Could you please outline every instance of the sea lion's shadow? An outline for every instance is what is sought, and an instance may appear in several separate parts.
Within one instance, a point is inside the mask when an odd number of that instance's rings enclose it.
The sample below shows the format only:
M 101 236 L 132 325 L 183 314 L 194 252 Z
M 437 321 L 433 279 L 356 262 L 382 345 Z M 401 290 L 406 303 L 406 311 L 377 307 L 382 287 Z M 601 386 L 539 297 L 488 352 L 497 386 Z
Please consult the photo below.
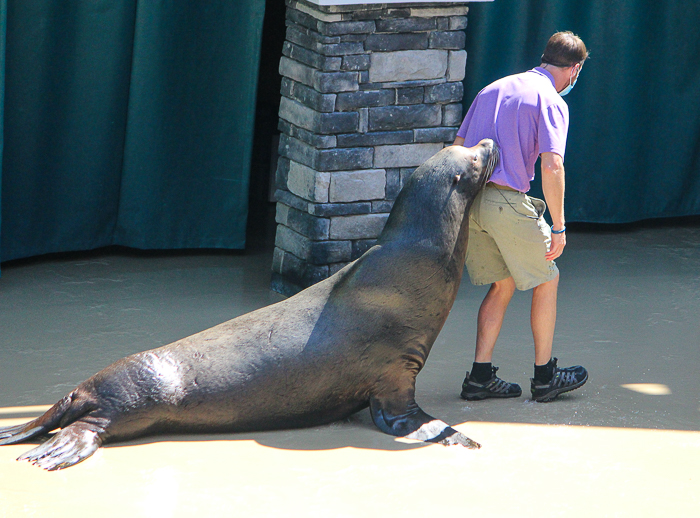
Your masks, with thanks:
M 206 434 L 167 434 L 148 436 L 128 441 L 104 445 L 105 449 L 166 442 L 231 441 L 253 441 L 265 447 L 290 450 L 305 450 L 314 451 L 346 448 L 371 449 L 387 451 L 401 451 L 424 447 L 429 444 L 425 443 L 402 442 L 395 437 L 383 433 L 373 424 L 368 408 L 347 418 L 326 425 L 304 428 L 234 433 Z

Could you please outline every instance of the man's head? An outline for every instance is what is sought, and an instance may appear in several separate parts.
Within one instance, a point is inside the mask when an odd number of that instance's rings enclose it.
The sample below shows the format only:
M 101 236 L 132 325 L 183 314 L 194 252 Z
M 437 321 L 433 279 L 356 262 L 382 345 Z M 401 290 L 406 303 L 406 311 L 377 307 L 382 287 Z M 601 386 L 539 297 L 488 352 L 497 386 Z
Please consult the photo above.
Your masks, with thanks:
M 557 91 L 564 95 L 570 91 L 576 81 L 584 63 L 588 59 L 589 54 L 583 41 L 576 35 L 569 31 L 563 31 L 553 34 L 547 44 L 544 52 L 541 58 L 542 65 L 553 73 L 555 80 Z M 554 67 L 553 71 L 550 67 Z

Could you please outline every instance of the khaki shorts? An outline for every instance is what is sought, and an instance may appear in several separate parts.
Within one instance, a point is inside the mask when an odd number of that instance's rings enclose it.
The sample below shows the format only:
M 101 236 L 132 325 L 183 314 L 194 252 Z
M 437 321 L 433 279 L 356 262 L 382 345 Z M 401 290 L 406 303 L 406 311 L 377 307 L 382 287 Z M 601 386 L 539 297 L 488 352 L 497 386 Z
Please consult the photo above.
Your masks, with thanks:
M 544 257 L 551 243 L 551 229 L 543 217 L 546 207 L 545 202 L 516 191 L 500 189 L 488 184 L 474 200 L 470 214 L 469 238 L 466 261 L 466 265 L 471 282 L 475 285 L 487 285 L 513 276 L 517 290 L 527 290 L 554 279 L 560 273 L 554 261 L 547 261 Z

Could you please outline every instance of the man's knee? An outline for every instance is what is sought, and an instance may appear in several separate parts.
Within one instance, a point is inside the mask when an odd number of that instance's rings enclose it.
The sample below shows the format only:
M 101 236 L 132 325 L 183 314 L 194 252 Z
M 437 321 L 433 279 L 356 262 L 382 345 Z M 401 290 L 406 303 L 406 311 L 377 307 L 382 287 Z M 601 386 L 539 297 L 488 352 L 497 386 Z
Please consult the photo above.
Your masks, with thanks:
M 549 281 L 543 283 L 535 287 L 533 290 L 534 291 L 543 293 L 552 291 L 556 292 L 558 288 L 559 274 L 557 274 L 555 278 Z
M 511 299 L 515 291 L 516 287 L 514 279 L 511 277 L 498 281 L 494 282 L 491 287 L 493 294 L 509 300 Z

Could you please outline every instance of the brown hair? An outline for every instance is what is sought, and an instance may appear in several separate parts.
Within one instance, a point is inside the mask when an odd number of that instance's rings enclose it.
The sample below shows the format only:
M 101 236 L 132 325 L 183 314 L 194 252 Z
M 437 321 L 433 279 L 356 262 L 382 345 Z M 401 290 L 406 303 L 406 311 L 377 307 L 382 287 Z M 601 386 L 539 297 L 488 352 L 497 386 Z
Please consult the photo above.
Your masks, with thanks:
M 541 62 L 547 64 L 559 67 L 568 67 L 578 63 L 582 64 L 588 58 L 589 54 L 583 41 L 576 35 L 569 31 L 558 32 L 551 36 L 541 57 Z

